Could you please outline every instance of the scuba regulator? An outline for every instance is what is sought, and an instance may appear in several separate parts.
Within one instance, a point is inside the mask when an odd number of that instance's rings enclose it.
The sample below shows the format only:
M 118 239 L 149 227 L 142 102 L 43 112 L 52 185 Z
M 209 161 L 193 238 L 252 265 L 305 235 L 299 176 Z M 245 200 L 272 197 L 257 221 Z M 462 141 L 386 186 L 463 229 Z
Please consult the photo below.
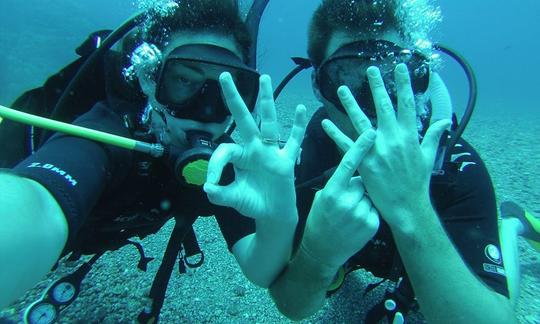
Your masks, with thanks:
M 218 145 L 212 141 L 212 135 L 202 131 L 191 130 L 186 132 L 186 138 L 188 142 L 188 149 L 182 149 L 173 145 L 166 147 L 165 154 L 167 161 L 178 181 L 183 184 L 194 186 L 201 186 L 205 183 L 209 160 L 212 154 Z

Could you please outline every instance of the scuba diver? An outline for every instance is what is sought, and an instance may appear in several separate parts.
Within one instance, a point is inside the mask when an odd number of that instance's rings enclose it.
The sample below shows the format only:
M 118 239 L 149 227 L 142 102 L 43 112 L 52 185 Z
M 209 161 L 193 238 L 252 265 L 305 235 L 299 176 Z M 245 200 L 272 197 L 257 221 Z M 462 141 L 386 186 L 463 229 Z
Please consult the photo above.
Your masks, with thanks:
M 386 318 L 390 323 L 403 323 L 408 311 L 420 311 L 429 323 L 512 323 L 516 321 L 509 294 L 502 254 L 494 189 L 485 165 L 473 147 L 464 140 L 455 137 L 456 123 L 452 123 L 452 107 L 448 90 L 432 65 L 430 51 L 414 46 L 422 43 L 407 28 L 408 13 L 423 10 L 403 12 L 399 1 L 376 1 L 324 0 L 312 17 L 309 32 L 308 55 L 314 70 L 312 76 L 314 92 L 324 105 L 311 118 L 302 147 L 301 162 L 297 169 L 297 195 L 300 217 L 294 255 L 286 269 L 270 287 L 271 296 L 282 313 L 293 320 L 305 319 L 321 308 L 327 295 L 338 289 L 347 273 L 362 268 L 381 278 L 392 280 L 396 284 L 387 290 L 383 301 L 366 311 L 365 323 L 376 323 Z M 366 289 L 365 296 L 379 284 L 372 284 Z
M 307 123 L 305 107 L 299 106 L 290 139 L 282 149 L 277 140 L 278 128 L 270 78 L 260 74 L 248 65 L 253 41 L 247 25 L 240 16 L 237 1 L 209 0 L 184 0 L 174 2 L 167 13 L 148 13 L 150 21 L 122 40 L 122 51 L 131 54 L 130 64 L 123 71 L 142 93 L 133 92 L 129 97 L 114 91 L 130 85 L 110 85 L 105 98 L 75 120 L 72 125 L 58 124 L 57 129 L 83 131 L 89 139 L 56 132 L 30 155 L 10 169 L 0 171 L 0 221 L 3 234 L 0 238 L 1 276 L 0 307 L 5 307 L 48 273 L 60 257 L 69 253 L 76 259 L 82 254 L 95 256 L 75 273 L 53 284 L 43 298 L 27 310 L 25 321 L 32 323 L 57 320 L 58 311 L 72 302 L 78 293 L 80 282 L 93 262 L 105 251 L 134 243 L 128 240 L 134 236 L 144 237 L 157 231 L 173 217 L 176 224 L 150 294 L 153 305 L 139 314 L 138 321 L 151 323 L 158 320 L 168 280 L 184 238 L 193 235 L 191 225 L 198 216 L 215 215 L 228 247 L 248 279 L 258 286 L 268 287 L 290 258 L 294 233 L 298 219 L 294 189 L 294 167 Z M 210 173 L 206 182 L 206 167 L 211 156 L 222 156 L 226 147 L 231 162 L 220 175 Z M 232 113 L 243 144 L 235 144 L 227 133 L 233 125 Z M 251 114 L 259 95 L 262 124 L 260 130 Z M 118 147 L 128 138 L 136 140 L 133 150 Z M 144 270 L 150 260 L 141 251 L 139 268 Z M 123 69 L 110 69 L 105 74 L 120 73 Z M 4 118 L 10 110 L 3 107 Z M 222 175 L 223 181 L 214 180 Z

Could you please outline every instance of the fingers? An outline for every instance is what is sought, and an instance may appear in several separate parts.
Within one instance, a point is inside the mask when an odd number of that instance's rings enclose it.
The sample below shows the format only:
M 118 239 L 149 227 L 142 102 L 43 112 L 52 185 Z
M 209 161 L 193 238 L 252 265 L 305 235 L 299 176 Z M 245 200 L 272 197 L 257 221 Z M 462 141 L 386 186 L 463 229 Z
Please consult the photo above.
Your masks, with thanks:
M 261 120 L 261 136 L 264 142 L 265 139 L 271 142 L 275 142 L 275 145 L 278 145 L 277 141 L 279 136 L 279 132 L 276 114 L 276 112 L 270 76 L 266 75 L 262 75 L 259 80 L 260 84 L 260 98 Z
M 205 182 L 212 184 L 218 184 L 221 178 L 223 170 L 228 163 L 237 163 L 240 159 L 242 155 L 242 148 L 235 144 L 228 144 L 220 144 L 211 157 L 208 166 L 207 181 Z
M 298 105 L 296 109 L 295 115 L 295 119 L 293 125 L 290 136 L 284 148 L 285 151 L 291 159 L 296 159 L 299 153 L 300 147 L 304 137 L 308 122 L 306 107 L 302 105 Z
M 340 86 L 337 91 L 338 96 L 346 111 L 354 127 L 359 134 L 361 134 L 372 127 L 372 125 L 369 119 L 363 112 L 359 106 L 350 90 L 347 86 Z
M 354 143 L 351 139 L 342 132 L 332 121 L 326 119 L 321 122 L 323 129 L 326 133 L 336 144 L 343 152 L 347 152 Z
M 358 168 L 363 159 L 370 149 L 375 141 L 376 133 L 374 130 L 370 129 L 361 135 L 344 156 L 336 170 L 328 182 L 326 186 L 335 187 L 343 187 L 348 186 L 351 178 Z
M 377 119 L 377 127 L 385 132 L 393 132 L 397 125 L 395 114 L 392 102 L 386 90 L 383 79 L 379 70 L 377 67 L 372 66 L 367 69 L 367 74 L 376 109 Z
M 404 64 L 398 64 L 394 71 L 394 75 L 397 86 L 398 108 L 398 121 L 406 135 L 410 137 L 418 138 L 416 123 L 416 108 L 413 90 L 412 89 L 409 72 L 407 66 Z
M 451 120 L 446 119 L 438 121 L 431 125 L 427 131 L 425 136 L 421 144 L 422 150 L 427 158 L 428 157 L 430 161 L 434 162 L 441 137 L 445 130 L 449 129 L 451 125 Z
M 232 76 L 227 72 L 225 72 L 220 75 L 219 79 L 223 93 L 225 101 L 237 125 L 237 128 L 243 140 L 250 141 L 258 136 L 259 132 L 256 123 L 235 86 Z

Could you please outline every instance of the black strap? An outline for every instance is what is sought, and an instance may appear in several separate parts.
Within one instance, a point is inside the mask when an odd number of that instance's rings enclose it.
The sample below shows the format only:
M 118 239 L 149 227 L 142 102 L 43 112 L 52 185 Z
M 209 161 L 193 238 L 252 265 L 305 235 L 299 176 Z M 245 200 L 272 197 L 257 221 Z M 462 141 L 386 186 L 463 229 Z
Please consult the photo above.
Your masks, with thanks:
M 363 295 L 365 296 L 366 295 L 370 292 L 375 289 L 388 280 L 389 279 L 381 279 L 381 280 L 375 283 L 369 284 L 365 290 Z
M 183 260 L 186 266 L 190 268 L 197 268 L 201 266 L 204 262 L 204 254 L 201 250 L 197 240 L 196 235 L 192 227 L 191 229 L 187 234 L 183 242 L 183 246 L 185 253 Z M 201 256 L 198 261 L 193 263 L 188 259 L 197 255 Z
M 148 263 L 155 259 L 156 258 L 150 257 L 146 257 L 144 251 L 144 249 L 140 243 L 131 241 L 132 240 L 127 240 L 127 243 L 135 246 L 139 252 L 140 258 L 139 262 L 137 266 L 139 269 L 146 272 Z
M 187 268 L 197 268 L 203 265 L 204 259 L 204 254 L 201 250 L 198 243 L 194 229 L 193 230 L 193 226 L 187 233 L 185 237 L 179 252 L 178 259 L 178 263 L 179 273 L 183 274 L 187 273 Z M 187 259 L 196 255 L 200 255 L 199 261 L 192 263 Z
M 192 229 L 192 225 L 198 217 L 196 216 L 175 216 L 175 225 L 170 238 L 159 269 L 154 279 L 149 296 L 152 301 L 151 306 L 146 308 L 138 315 L 138 323 L 156 323 L 159 319 L 159 315 L 164 302 L 166 289 L 170 279 L 174 265 L 178 256 L 183 242 L 188 232 Z

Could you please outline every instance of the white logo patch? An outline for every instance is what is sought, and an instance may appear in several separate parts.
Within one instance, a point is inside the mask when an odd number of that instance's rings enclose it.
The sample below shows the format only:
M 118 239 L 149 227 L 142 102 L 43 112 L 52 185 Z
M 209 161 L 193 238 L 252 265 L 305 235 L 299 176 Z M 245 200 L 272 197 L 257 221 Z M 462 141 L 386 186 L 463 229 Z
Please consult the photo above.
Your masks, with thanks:
M 454 162 L 458 159 L 465 156 L 471 156 L 471 154 L 467 152 L 464 153 L 454 154 L 451 155 L 451 161 Z
M 65 171 L 51 164 L 43 164 L 38 162 L 34 162 L 29 165 L 28 168 L 39 168 L 51 171 L 61 176 L 72 186 L 76 186 L 78 182 L 69 174 Z
M 503 267 L 487 263 L 483 263 L 483 267 L 484 271 L 495 274 L 503 276 L 506 276 L 505 271 Z
M 499 250 L 495 245 L 491 244 L 490 244 L 485 247 L 485 254 L 488 259 L 494 263 L 499 264 L 503 263 L 502 262 L 501 254 Z
M 467 157 L 472 156 L 471 153 L 466 152 L 464 153 L 456 154 L 452 154 L 451 157 L 451 161 L 454 162 L 463 157 Z M 476 162 L 464 161 L 460 163 L 462 164 L 461 165 L 459 169 L 460 172 L 463 172 L 466 167 L 470 165 L 476 165 Z
M 460 172 L 464 172 L 463 171 L 465 168 L 466 167 L 469 165 L 476 165 L 476 163 L 472 162 L 463 162 L 461 165 L 461 166 L 459 170 Z

